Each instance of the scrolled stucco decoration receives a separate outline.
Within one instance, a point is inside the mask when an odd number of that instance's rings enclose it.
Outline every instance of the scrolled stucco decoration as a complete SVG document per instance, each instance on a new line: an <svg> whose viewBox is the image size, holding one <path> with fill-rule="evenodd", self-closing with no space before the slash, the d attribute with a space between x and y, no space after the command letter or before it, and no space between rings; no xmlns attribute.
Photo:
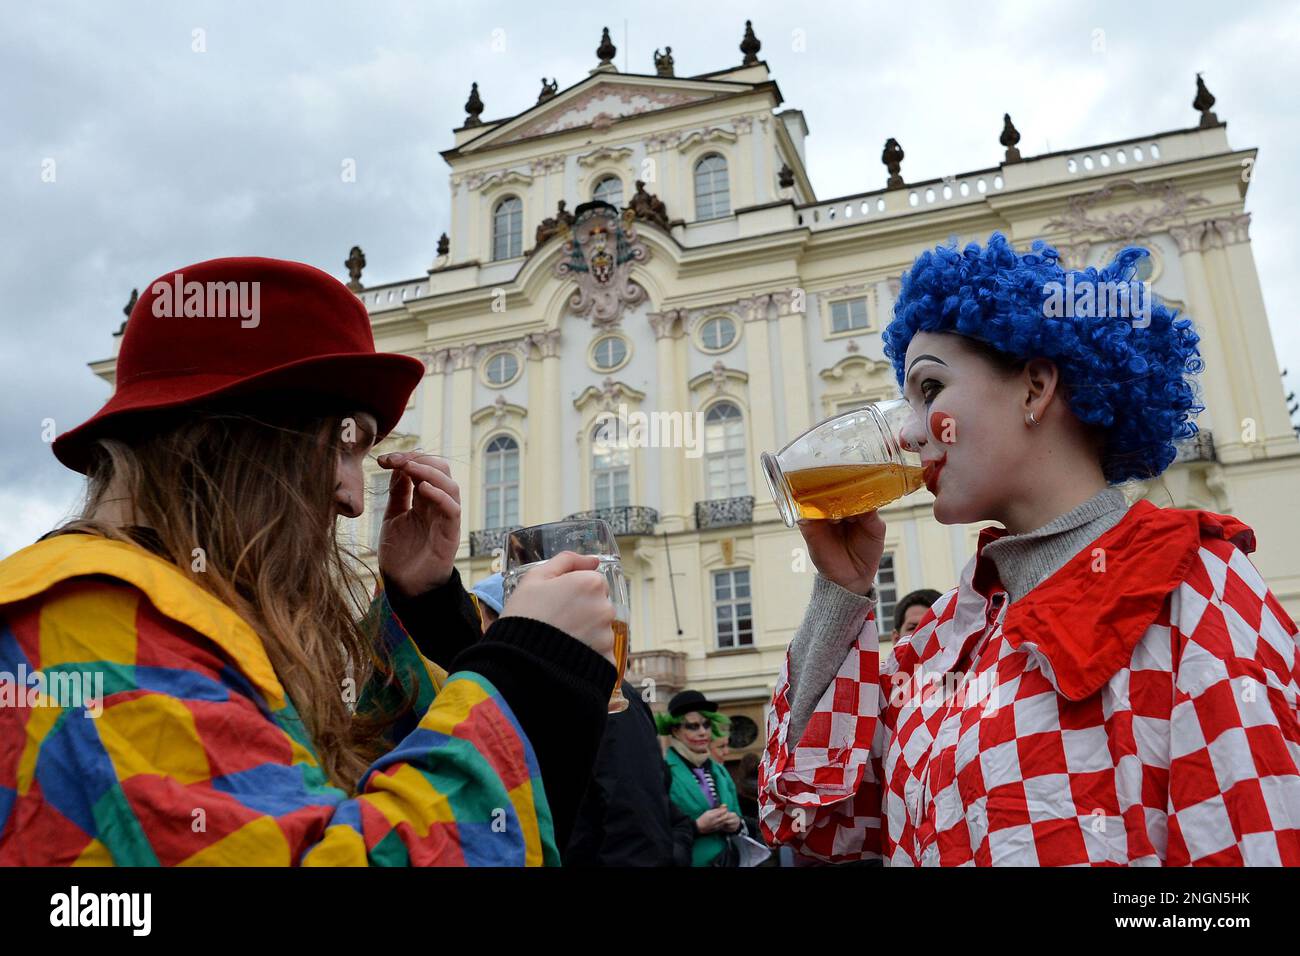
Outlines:
<svg viewBox="0 0 1300 956"><path fill-rule="evenodd" d="M730 143L735 143L738 137L734 131L721 127L696 130L683 137L676 145L676 149L680 152L685 152L699 144L715 143L719 142Z"/></svg>
<svg viewBox="0 0 1300 956"><path fill-rule="evenodd" d="M669 309L661 312L653 312L647 313L647 319L657 340L665 338L677 338L683 334L690 315L685 309Z"/></svg>
<svg viewBox="0 0 1300 956"><path fill-rule="evenodd" d="M533 176L514 169L508 169L487 173L480 173L470 174L465 181L466 187L471 191L484 191L501 186L514 185L527 186L533 182Z"/></svg>
<svg viewBox="0 0 1300 956"><path fill-rule="evenodd" d="M576 410L583 411L594 403L597 409L604 411L613 411L621 404L639 404L645 397L645 393L607 375L599 386L589 386L572 402Z"/></svg>
<svg viewBox="0 0 1300 956"><path fill-rule="evenodd" d="M681 142L683 134L679 131L670 131L662 133L653 133L647 136L643 142L646 153L657 152L674 147Z"/></svg>
<svg viewBox="0 0 1300 956"><path fill-rule="evenodd" d="M708 371L699 374L690 379L687 384L689 390L693 393L704 392L711 387L714 394L742 394L749 377L746 372L726 366L720 358L713 363Z"/></svg>
<svg viewBox="0 0 1300 956"><path fill-rule="evenodd" d="M1209 200L1201 196L1187 196L1170 180L1154 183L1138 183L1130 179L1124 179L1070 200L1064 216L1046 221L1047 230L1059 230L1071 235L1098 234L1112 240L1129 241L1159 231L1174 220L1184 219L1191 207L1208 204ZM1135 209L1093 216L1089 213L1092 208L1124 191L1132 191L1137 197L1157 199L1156 207L1139 206Z"/></svg>
<svg viewBox="0 0 1300 956"><path fill-rule="evenodd" d="M1168 230L1178 245L1180 253L1199 252L1226 247L1230 245L1249 241L1250 213L1243 213L1216 219L1209 219L1182 226L1172 226Z"/></svg>
<svg viewBox="0 0 1300 956"><path fill-rule="evenodd" d="M454 371L469 369L473 367L474 359L479 347L475 344L472 343L448 349L449 355Z"/></svg>
<svg viewBox="0 0 1300 956"><path fill-rule="evenodd" d="M619 164L630 158L633 151L627 147L614 147L602 146L590 152L577 157L577 163L587 168L606 161Z"/></svg>
<svg viewBox="0 0 1300 956"><path fill-rule="evenodd" d="M541 175L555 171L562 171L565 167L567 159L566 154L557 154L551 156L536 158L530 164L530 171L534 176Z"/></svg>
<svg viewBox="0 0 1300 956"><path fill-rule="evenodd" d="M649 259L649 251L638 238L633 215L628 210L621 217L612 205L601 201L579 206L570 239L564 245L562 256L555 268L556 277L574 279L578 286L568 301L570 312L590 320L596 328L612 327L619 322L625 309L639 305L646 297L645 290L630 278L633 264Z"/></svg>
<svg viewBox="0 0 1300 956"><path fill-rule="evenodd" d="M561 333L560 329L556 328L526 335L522 340L526 351L529 346L536 349L540 358L552 358L558 356Z"/></svg>
<svg viewBox="0 0 1300 956"><path fill-rule="evenodd" d="M850 349L850 354L841 359L833 366L820 371L819 376L827 384L821 397L824 413L829 416L841 411L844 405L869 401L876 401L897 395L892 363L874 359Z"/></svg>

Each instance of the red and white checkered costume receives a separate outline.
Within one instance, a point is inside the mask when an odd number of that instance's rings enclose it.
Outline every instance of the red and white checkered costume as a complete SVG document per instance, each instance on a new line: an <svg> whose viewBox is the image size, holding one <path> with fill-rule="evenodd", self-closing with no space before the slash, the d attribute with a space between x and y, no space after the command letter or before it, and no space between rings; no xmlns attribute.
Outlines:
<svg viewBox="0 0 1300 956"><path fill-rule="evenodd" d="M1206 512L1161 509L1140 501L1112 528L1026 596L1009 607L992 560L982 557L983 545L1007 532L986 530L959 586L936 602L910 639L901 641L881 672L874 615L868 615L855 644L793 749L789 743L788 661L776 687L759 781L761 825L767 839L831 863L882 856L890 865L1300 865L1300 722L1296 626L1270 592L1246 555L1255 548L1252 530L1235 519Z"/></svg>

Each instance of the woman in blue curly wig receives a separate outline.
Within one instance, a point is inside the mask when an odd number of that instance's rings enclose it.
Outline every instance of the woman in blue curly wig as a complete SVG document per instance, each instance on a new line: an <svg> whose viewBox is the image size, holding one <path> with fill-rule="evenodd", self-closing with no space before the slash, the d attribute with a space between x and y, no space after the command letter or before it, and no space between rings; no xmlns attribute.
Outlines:
<svg viewBox="0 0 1300 956"><path fill-rule="evenodd" d="M1133 273L1145 250L1126 248L1106 268L1067 272L1042 242L1022 254L998 233L987 244L923 252L905 276L884 346L913 414L902 439L920 454L937 519L946 525L991 521L957 586L934 603L915 631L880 662L873 585L886 537L879 514L799 524L819 574L775 693L759 780L763 835L826 862L881 858L893 865L1300 865L1300 724L1296 627L1250 563L1254 532L1232 516L1127 502L1121 484L1159 476L1175 459L1175 443L1196 434L1198 339L1191 321L1153 299Z"/></svg>

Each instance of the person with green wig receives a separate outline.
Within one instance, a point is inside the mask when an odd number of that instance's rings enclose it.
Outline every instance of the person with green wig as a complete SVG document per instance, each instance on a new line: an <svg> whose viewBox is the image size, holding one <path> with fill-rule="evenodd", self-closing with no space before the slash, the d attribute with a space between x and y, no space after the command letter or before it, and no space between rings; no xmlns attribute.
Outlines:
<svg viewBox="0 0 1300 956"><path fill-rule="evenodd" d="M744 831L736 786L726 768L711 756L710 747L715 738L723 736L730 721L717 711L717 705L696 690L683 690L670 700L667 712L655 715L659 733L671 737L665 757L670 777L669 798L676 808L694 821L695 839L691 853L692 867L738 866L739 855L727 836Z"/></svg>

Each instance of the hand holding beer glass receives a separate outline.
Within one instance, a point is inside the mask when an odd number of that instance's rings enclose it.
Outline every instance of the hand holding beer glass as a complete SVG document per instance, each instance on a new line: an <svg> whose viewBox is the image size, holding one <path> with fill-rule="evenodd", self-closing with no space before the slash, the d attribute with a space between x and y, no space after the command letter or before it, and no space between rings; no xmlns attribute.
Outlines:
<svg viewBox="0 0 1300 956"><path fill-rule="evenodd" d="M921 456L901 437L914 412L904 398L859 408L825 420L787 444L778 454L764 453L760 460L771 493L786 526L793 527L798 521L814 564L822 575L854 593L866 594L873 584L884 545L884 525L875 510L920 488L925 483ZM854 521L839 520L866 516Z"/></svg>
<svg viewBox="0 0 1300 956"><path fill-rule="evenodd" d="M594 556L599 560L596 571L604 576L615 613L613 625L615 663L618 673L608 710L612 714L627 710L628 703L621 689L628 658L630 607L627 586L614 533L606 521L600 520L576 520L555 522L514 530L507 536L504 572L504 595L507 602L526 573L563 552Z"/></svg>

